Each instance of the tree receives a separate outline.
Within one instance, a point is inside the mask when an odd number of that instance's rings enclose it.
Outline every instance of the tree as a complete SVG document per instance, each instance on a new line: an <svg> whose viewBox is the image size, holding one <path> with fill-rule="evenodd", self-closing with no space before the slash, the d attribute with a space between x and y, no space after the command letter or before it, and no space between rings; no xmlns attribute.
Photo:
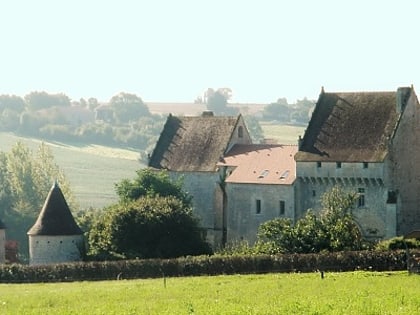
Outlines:
<svg viewBox="0 0 420 315"><path fill-rule="evenodd" d="M0 111L4 111L5 109L12 110L19 113L23 111L25 107L25 103L23 99L21 97L14 95L0 95Z"/></svg>
<svg viewBox="0 0 420 315"><path fill-rule="evenodd" d="M35 220L40 211L54 180L58 180L68 203L71 208L76 208L77 206L68 182L64 174L55 162L51 149L43 143L39 147L35 153L20 141L8 153L0 152L0 217L6 225L8 238L18 240L20 244L21 252L26 254L28 249L26 233Z"/></svg>
<svg viewBox="0 0 420 315"><path fill-rule="evenodd" d="M116 184L116 191L121 203L125 203L139 199L139 198L148 196L153 197L159 196L163 197L172 196L179 200L187 207L191 206L191 196L182 190L182 178L175 181L171 180L167 172L163 171L156 172L149 169L143 169L136 172L137 176L135 179L131 180L125 179Z"/></svg>
<svg viewBox="0 0 420 315"><path fill-rule="evenodd" d="M283 104L276 103L272 103L270 104L265 106L262 115L263 113L263 118L269 120L277 120L281 122L288 122L289 120L290 113L290 109L287 105Z"/></svg>
<svg viewBox="0 0 420 315"><path fill-rule="evenodd" d="M114 117L118 123L127 123L131 121L136 121L143 116L151 116L148 108L143 102L141 98L134 94L131 94L122 92L112 97L109 103L114 111Z"/></svg>
<svg viewBox="0 0 420 315"><path fill-rule="evenodd" d="M59 107L66 106L71 106L70 98L66 95L62 93L54 94L49 94L44 91L40 92L35 91L28 94L24 97L26 103L29 108L34 111L46 108L54 107L55 106Z"/></svg>
<svg viewBox="0 0 420 315"><path fill-rule="evenodd" d="M262 224L259 229L257 245L271 252L300 253L312 253L324 250L332 251L355 250L362 248L361 234L352 217L351 211L357 199L357 193L348 193L344 191L339 187L333 187L330 191L325 193L322 198L323 209L321 211L320 216L316 216L311 209L292 227L292 222L287 219L274 219Z"/></svg>
<svg viewBox="0 0 420 315"><path fill-rule="evenodd" d="M196 219L192 216L191 209L187 207L179 200L174 197L147 196L128 203L119 203L107 209L104 216L94 224L89 236L90 252L97 257L107 258L118 257L126 259L143 258L168 258L189 255L209 254L211 252L209 246L203 239Z"/></svg>

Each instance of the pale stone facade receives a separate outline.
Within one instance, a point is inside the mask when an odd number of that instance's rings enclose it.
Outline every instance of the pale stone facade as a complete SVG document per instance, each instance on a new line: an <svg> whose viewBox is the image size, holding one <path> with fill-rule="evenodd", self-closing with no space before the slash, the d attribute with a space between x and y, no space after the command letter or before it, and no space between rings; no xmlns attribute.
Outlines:
<svg viewBox="0 0 420 315"><path fill-rule="evenodd" d="M84 250L84 242L83 235L61 235L55 236L41 235L33 236L29 235L30 265L34 265L51 264L71 262L80 261Z"/></svg>

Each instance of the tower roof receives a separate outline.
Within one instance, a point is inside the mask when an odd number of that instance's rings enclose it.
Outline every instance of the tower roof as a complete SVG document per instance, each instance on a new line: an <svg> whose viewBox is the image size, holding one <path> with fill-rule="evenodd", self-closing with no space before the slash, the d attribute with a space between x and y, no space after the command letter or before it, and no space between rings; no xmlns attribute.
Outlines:
<svg viewBox="0 0 420 315"><path fill-rule="evenodd" d="M79 235L83 233L75 221L59 186L56 182L49 192L42 209L35 223L27 233L29 235Z"/></svg>

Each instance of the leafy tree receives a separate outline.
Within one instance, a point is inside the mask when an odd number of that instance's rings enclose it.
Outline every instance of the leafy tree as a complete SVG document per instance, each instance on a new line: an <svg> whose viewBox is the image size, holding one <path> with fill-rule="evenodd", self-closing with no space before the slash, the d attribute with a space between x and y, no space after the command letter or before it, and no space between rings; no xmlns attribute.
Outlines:
<svg viewBox="0 0 420 315"><path fill-rule="evenodd" d="M76 208L77 206L68 182L63 173L55 162L51 149L43 143L38 148L35 153L20 141L8 153L0 152L0 216L6 225L8 238L18 240L20 244L21 253L26 257L28 248L26 233L37 217L54 180L58 180L68 203L71 208Z"/></svg>
<svg viewBox="0 0 420 315"><path fill-rule="evenodd" d="M109 258L113 256L130 259L137 258L168 258L189 255L210 254L210 249L208 245L203 239L196 219L192 216L191 209L187 207L179 200L173 197L145 197L128 203L120 203L108 208L101 220L96 221L89 235L89 242L91 253L97 257Z"/></svg>
<svg viewBox="0 0 420 315"><path fill-rule="evenodd" d="M43 91L41 92L36 91L26 94L24 98L29 109L36 111L41 109L48 108L56 106L60 107L63 106L71 106L70 98L66 95L62 93L56 94L49 94Z"/></svg>
<svg viewBox="0 0 420 315"><path fill-rule="evenodd" d="M131 121L135 121L144 116L151 116L148 108L143 102L141 98L134 94L131 94L122 92L112 97L109 103L114 111L114 116L117 122L122 123L127 123Z"/></svg>
<svg viewBox="0 0 420 315"><path fill-rule="evenodd" d="M146 169L136 171L137 177L132 180L125 179L116 184L116 191L119 197L121 203L125 203L136 200L142 197L154 197L159 196L163 197L172 196L180 200L187 207L191 206L191 196L182 190L182 179L175 181L171 180L167 172L161 171L156 172L146 168Z"/></svg>
<svg viewBox="0 0 420 315"><path fill-rule="evenodd" d="M275 219L262 224L259 229L257 246L272 252L301 253L309 253L318 252L324 250L332 251L351 250L361 249L362 245L360 232L352 217L351 211L357 199L357 193L346 193L339 187L334 187L332 190L324 194L322 198L323 210L322 208L319 218L310 210L292 226L292 222L287 219Z"/></svg>
<svg viewBox="0 0 420 315"><path fill-rule="evenodd" d="M5 109L12 110L19 113L23 111L25 107L25 103L23 99L21 97L14 95L0 95L0 111L4 111Z"/></svg>
<svg viewBox="0 0 420 315"><path fill-rule="evenodd" d="M289 120L290 113L290 109L287 104L272 103L266 106L265 106L262 114L264 119L273 120L277 120L283 122L288 122Z"/></svg>

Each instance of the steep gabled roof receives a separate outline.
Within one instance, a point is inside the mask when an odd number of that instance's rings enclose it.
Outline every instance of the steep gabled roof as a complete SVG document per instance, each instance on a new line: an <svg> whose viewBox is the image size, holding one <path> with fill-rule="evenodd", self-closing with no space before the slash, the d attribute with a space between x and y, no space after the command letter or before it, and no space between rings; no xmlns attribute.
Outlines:
<svg viewBox="0 0 420 315"><path fill-rule="evenodd" d="M233 172L226 179L226 183L242 183L265 184L278 184L289 185L293 183L296 177L296 164L294 156L298 149L296 145L272 145L264 144L244 145L236 144L226 155L223 160L218 163L219 166L229 166L234 167Z"/></svg>
<svg viewBox="0 0 420 315"><path fill-rule="evenodd" d="M214 171L216 168L216 164L224 154L231 139L232 134L237 124L239 117L210 116L190 117L177 117L170 115L167 120L149 162L149 166L158 169L167 169L173 171Z"/></svg>
<svg viewBox="0 0 420 315"><path fill-rule="evenodd" d="M62 235L79 235L83 233L75 221L71 213L66 201L58 184L56 182L51 189L47 197L39 216L38 216L37 220L27 234L30 235L49 235L53 236Z"/></svg>
<svg viewBox="0 0 420 315"><path fill-rule="evenodd" d="M296 161L331 161L354 162L362 161L367 162L382 162L387 155L389 140L397 126L400 115L397 109L397 98L402 102L406 101L411 92L411 88L400 88L398 92L366 92L344 93L321 93L296 157Z"/></svg>

